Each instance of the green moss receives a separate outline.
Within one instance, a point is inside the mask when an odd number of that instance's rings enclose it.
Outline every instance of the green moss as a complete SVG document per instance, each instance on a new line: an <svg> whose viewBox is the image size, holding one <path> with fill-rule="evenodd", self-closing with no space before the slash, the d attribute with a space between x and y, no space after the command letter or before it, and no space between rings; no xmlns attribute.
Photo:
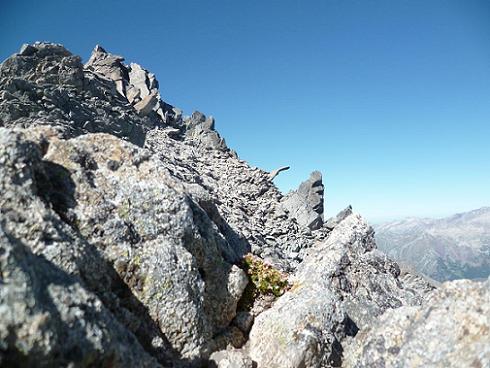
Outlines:
<svg viewBox="0 0 490 368"><path fill-rule="evenodd" d="M250 282L245 290L240 303L241 309L250 309L253 305L255 299L261 295L272 295L279 298L290 286L287 280L287 276L280 271L276 269L271 265L265 262L261 259L251 254L246 254L243 260L243 267L249 278Z"/></svg>
<svg viewBox="0 0 490 368"><path fill-rule="evenodd" d="M129 221L130 210L131 210L130 202L127 198L126 200L122 202L122 203L117 209L117 213L120 218L125 221Z"/></svg>

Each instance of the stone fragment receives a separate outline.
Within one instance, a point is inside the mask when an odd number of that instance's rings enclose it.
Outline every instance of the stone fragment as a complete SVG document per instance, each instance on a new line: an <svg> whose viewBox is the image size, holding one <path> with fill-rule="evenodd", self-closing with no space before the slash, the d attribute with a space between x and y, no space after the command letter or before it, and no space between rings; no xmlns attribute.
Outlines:
<svg viewBox="0 0 490 368"><path fill-rule="evenodd" d="M324 196L324 187L322 183L322 176L320 172L316 171L311 173L309 179L302 183L300 185L298 189L287 194L284 198L282 202L283 207L288 210L291 216L297 220L300 225L305 226L313 230L319 229L323 224Z"/></svg>
<svg viewBox="0 0 490 368"><path fill-rule="evenodd" d="M134 106L135 109L140 116L146 116L152 112L156 105L158 101L157 97L154 95L147 95L147 96L137 103Z"/></svg>
<svg viewBox="0 0 490 368"><path fill-rule="evenodd" d="M252 326L254 319L254 317L252 313L245 311L240 311L242 312L238 312L232 322L235 326L239 328L244 334L248 334Z"/></svg>
<svg viewBox="0 0 490 368"><path fill-rule="evenodd" d="M283 171L289 170L291 168L288 166L284 166L270 172L269 176L269 180L271 180L272 181L277 175Z"/></svg>
<svg viewBox="0 0 490 368"><path fill-rule="evenodd" d="M329 230L333 230L337 224L344 220L345 218L351 214L352 214L352 206L350 205L336 215L336 217L329 218L326 222L324 226Z"/></svg>
<svg viewBox="0 0 490 368"><path fill-rule="evenodd" d="M191 117L184 118L184 122L186 130L186 135L190 141L192 141L195 145L209 149L216 149L224 151L228 150L225 141L215 130L215 122L213 117L207 117L202 113L198 111L194 111Z"/></svg>

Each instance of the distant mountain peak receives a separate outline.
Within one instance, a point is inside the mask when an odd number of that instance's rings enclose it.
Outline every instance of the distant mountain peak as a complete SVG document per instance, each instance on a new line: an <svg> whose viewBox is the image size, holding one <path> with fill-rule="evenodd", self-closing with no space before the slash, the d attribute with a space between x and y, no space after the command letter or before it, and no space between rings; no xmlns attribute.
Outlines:
<svg viewBox="0 0 490 368"><path fill-rule="evenodd" d="M413 265L417 270L439 281L463 278L484 278L490 276L490 207L482 207L471 211L459 213L448 217L437 219L410 217L405 219L384 223L376 227L376 234L378 247L397 260L406 262Z"/></svg>

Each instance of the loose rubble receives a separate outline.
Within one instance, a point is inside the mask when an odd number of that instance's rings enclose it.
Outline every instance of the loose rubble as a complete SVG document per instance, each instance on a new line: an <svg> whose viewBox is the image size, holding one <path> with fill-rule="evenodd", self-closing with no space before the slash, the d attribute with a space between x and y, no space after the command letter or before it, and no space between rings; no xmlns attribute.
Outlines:
<svg viewBox="0 0 490 368"><path fill-rule="evenodd" d="M137 64L124 65L124 59L97 46L86 64L59 44L39 43L26 45L0 65L0 366L155 367L288 367L381 366L447 365L488 364L488 330L488 283L465 282L443 285L439 291L431 281L401 267L376 249L372 228L350 207L324 224L324 188L320 172L314 172L298 189L284 196L271 181L284 167L271 173L252 167L238 157L216 130L214 118L195 111L190 117L164 101L156 76ZM431 359L416 347L427 339L420 332L426 322L441 333L431 335ZM467 320L468 336L458 340L462 321L456 319L445 325L442 318L444 307ZM378 350L380 335L403 336L395 342L386 339L385 350ZM398 332L400 321L416 330L412 337ZM446 348L453 343L459 347L451 354ZM432 315L420 314L433 310L442 311Z"/></svg>

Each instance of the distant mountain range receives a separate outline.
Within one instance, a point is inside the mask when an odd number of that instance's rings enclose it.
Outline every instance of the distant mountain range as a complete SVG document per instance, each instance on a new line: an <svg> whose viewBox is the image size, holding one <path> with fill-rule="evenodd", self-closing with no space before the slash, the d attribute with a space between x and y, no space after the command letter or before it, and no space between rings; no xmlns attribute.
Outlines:
<svg viewBox="0 0 490 368"><path fill-rule="evenodd" d="M407 263L420 272L438 281L444 281L464 278L473 279L487 278L490 274L490 207L484 207L470 212L460 213L443 219L417 218L412 217L375 226L378 247L397 261Z"/></svg>

